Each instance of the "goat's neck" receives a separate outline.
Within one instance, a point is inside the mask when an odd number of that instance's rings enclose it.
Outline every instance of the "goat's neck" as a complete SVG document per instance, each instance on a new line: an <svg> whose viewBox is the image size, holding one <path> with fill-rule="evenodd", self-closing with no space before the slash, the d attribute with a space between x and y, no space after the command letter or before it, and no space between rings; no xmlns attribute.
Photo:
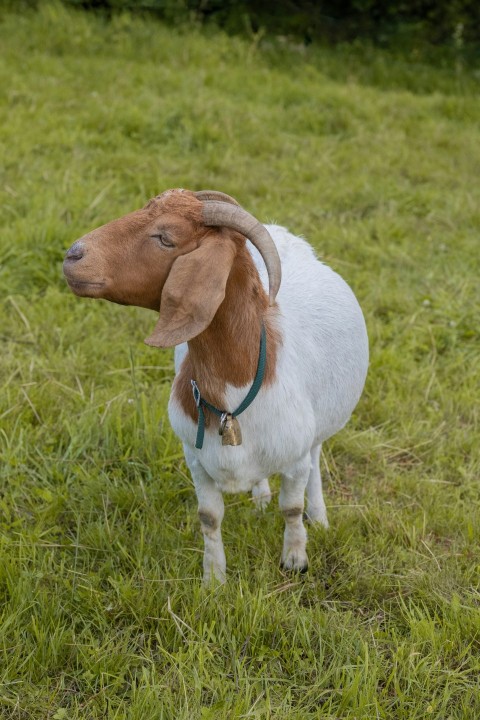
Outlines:
<svg viewBox="0 0 480 720"><path fill-rule="evenodd" d="M188 343L188 353L176 381L176 391L180 396L183 407L192 417L196 417L196 409L193 403L190 380L195 379L203 397L219 409L225 409L225 391L227 384L236 387L247 386L253 382L258 364L261 327L263 321L267 334L267 359L263 384L267 385L274 380L278 335L274 327L274 308L269 307L268 299L251 256L244 245L239 248L227 282L225 298L208 328Z"/></svg>

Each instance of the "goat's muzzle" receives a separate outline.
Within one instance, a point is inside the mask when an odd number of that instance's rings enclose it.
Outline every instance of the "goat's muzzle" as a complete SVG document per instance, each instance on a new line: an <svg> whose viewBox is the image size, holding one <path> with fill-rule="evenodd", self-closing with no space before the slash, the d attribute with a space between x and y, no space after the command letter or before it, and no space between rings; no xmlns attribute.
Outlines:
<svg viewBox="0 0 480 720"><path fill-rule="evenodd" d="M98 297L98 291L105 285L104 281L96 281L87 279L84 277L80 267L81 265L80 261L84 258L86 251L84 243L80 240L77 240L66 253L63 265L63 269L64 275L71 290L77 295L87 297Z"/></svg>

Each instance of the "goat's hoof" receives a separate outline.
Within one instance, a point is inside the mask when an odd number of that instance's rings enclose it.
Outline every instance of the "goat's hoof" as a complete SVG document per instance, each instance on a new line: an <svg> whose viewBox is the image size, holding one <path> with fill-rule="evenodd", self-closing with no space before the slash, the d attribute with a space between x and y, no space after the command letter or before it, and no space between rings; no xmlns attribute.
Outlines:
<svg viewBox="0 0 480 720"><path fill-rule="evenodd" d="M223 585L226 581L226 571L220 568L215 568L211 567L207 570L204 570L203 578L202 582L205 587L209 588L213 586Z"/></svg>
<svg viewBox="0 0 480 720"><path fill-rule="evenodd" d="M203 587L207 589L214 589L226 583L226 576L220 577L211 575L213 576L203 576L202 583Z"/></svg>
<svg viewBox="0 0 480 720"><path fill-rule="evenodd" d="M308 569L308 563L302 566L296 567L288 567L282 562L281 561L280 566L280 567L283 571L288 572L293 574L297 573L302 574L302 575L307 573Z"/></svg>
<svg viewBox="0 0 480 720"><path fill-rule="evenodd" d="M308 559L305 553L299 553L291 552L282 558L280 565L281 569L290 572L303 574L307 572L308 568Z"/></svg>

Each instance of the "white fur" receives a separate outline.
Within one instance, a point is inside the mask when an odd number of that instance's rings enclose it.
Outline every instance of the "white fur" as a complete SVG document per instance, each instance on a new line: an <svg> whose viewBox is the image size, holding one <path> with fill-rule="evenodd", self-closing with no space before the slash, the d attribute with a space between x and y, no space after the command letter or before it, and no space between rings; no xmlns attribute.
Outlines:
<svg viewBox="0 0 480 720"><path fill-rule="evenodd" d="M306 535L302 520L305 489L307 493L307 515L311 521L328 526L325 504L323 498L319 465L321 443L342 428L348 420L361 395L368 367L368 340L362 312L352 291L339 275L317 260L310 245L280 226L266 226L276 244L282 264L282 283L277 297L279 328L282 340L277 356L276 379L274 383L261 389L256 399L239 417L243 439L241 446L222 446L216 425L206 430L203 449L195 449L196 425L184 412L173 395L168 406L171 425L183 442L186 460L192 474L199 502L199 512L205 540L204 575L207 582L212 575L222 581L225 576L225 558L221 536L223 505L222 493L252 491L254 497L269 497L268 477L276 472L282 475L282 483L279 501L286 523L282 561L285 568L300 570L307 566ZM234 409L244 399L249 387L237 388L229 386L226 393L226 409ZM251 252L264 286L269 288L265 265L255 248ZM175 349L175 362L177 373L188 348L184 344Z"/></svg>

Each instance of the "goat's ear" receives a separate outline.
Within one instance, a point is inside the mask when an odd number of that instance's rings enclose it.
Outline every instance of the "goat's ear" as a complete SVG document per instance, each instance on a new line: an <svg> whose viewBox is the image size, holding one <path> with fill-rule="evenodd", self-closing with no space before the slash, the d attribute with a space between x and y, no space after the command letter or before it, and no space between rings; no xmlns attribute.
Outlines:
<svg viewBox="0 0 480 720"><path fill-rule="evenodd" d="M195 337L208 327L225 296L225 289L236 251L234 243L222 234L215 232L205 238L199 248L176 259L172 266L162 291L159 320L151 336L144 340L146 344L159 347L171 347L187 341Z"/></svg>

